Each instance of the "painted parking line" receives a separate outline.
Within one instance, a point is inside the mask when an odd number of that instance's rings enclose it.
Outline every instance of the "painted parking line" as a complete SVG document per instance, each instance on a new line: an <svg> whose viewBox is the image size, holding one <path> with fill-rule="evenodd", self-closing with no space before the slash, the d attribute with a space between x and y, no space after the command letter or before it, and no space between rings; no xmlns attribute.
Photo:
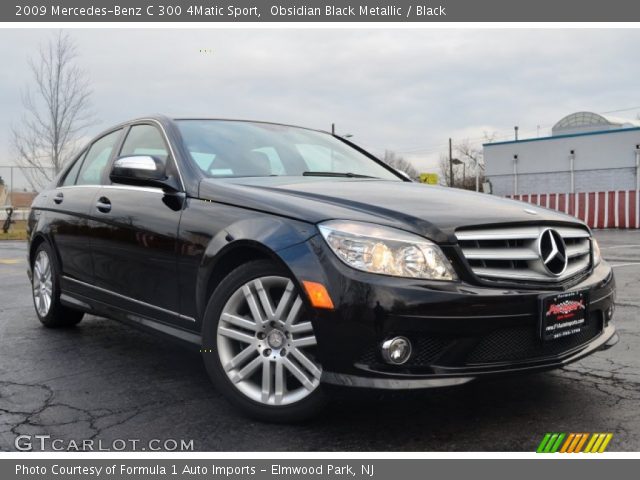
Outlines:
<svg viewBox="0 0 640 480"><path fill-rule="evenodd" d="M0 259L0 265L12 265L20 263L22 261L19 259Z"/></svg>
<svg viewBox="0 0 640 480"><path fill-rule="evenodd" d="M620 267L635 266L640 265L640 262L632 262L628 263L616 264L609 265L613 268Z"/></svg>
<svg viewBox="0 0 640 480"><path fill-rule="evenodd" d="M625 245L607 246L601 246L600 249L603 250L617 249L630 248L640 248L640 244L633 244L629 245Z"/></svg>

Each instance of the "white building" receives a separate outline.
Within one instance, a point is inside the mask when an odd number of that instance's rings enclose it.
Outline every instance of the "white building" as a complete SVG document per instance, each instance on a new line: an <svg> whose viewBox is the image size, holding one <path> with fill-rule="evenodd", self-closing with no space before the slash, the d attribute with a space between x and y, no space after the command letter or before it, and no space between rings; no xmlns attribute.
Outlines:
<svg viewBox="0 0 640 480"><path fill-rule="evenodd" d="M638 190L640 186L640 121L616 119L589 112L577 112L562 118L552 129L552 136L484 144L485 173L494 194L504 196L510 195L593 192Z"/></svg>

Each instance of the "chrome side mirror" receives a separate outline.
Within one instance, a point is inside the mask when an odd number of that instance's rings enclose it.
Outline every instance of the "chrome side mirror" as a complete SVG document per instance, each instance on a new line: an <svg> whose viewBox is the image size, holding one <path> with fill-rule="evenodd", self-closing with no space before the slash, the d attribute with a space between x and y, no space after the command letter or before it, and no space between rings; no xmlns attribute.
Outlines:
<svg viewBox="0 0 640 480"><path fill-rule="evenodd" d="M134 155L119 157L114 163L110 175L111 182L129 185L157 187L172 190L176 190L175 182L171 178L167 176L165 163L157 157L146 155Z"/></svg>

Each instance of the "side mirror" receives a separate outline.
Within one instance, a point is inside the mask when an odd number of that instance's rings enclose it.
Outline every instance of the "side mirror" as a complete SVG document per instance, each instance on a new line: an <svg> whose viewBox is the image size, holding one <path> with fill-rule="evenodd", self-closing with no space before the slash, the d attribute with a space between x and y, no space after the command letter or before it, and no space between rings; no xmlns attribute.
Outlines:
<svg viewBox="0 0 640 480"><path fill-rule="evenodd" d="M156 157L148 155L133 155L118 158L114 163L110 175L111 182L129 185L156 187L174 191L178 190L175 180L167 176L165 163Z"/></svg>

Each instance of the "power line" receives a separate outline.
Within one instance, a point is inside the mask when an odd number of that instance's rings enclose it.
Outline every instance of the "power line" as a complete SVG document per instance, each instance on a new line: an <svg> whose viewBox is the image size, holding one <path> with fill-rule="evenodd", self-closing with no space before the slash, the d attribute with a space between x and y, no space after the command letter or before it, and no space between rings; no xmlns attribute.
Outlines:
<svg viewBox="0 0 640 480"><path fill-rule="evenodd" d="M403 148L375 147L379 150L391 150L397 153L412 154L424 154L437 153L446 149L448 144L446 142L438 144L434 144L426 146L418 146ZM493 132L497 134L491 141L499 141L511 138L514 131L510 128ZM537 133L541 130L550 128L554 125L545 125L543 126L538 126L534 129L521 131L521 136L525 137L530 134ZM631 107L599 112L601 114L605 114L616 113L635 110L640 110L640 106ZM478 145L486 142L488 138L484 137L464 138L472 145Z"/></svg>
<svg viewBox="0 0 640 480"><path fill-rule="evenodd" d="M602 112L601 111L602 114L615 113L628 111L635 110L640 110L640 106L636 106L636 107L625 108L621 109L613 110Z"/></svg>

